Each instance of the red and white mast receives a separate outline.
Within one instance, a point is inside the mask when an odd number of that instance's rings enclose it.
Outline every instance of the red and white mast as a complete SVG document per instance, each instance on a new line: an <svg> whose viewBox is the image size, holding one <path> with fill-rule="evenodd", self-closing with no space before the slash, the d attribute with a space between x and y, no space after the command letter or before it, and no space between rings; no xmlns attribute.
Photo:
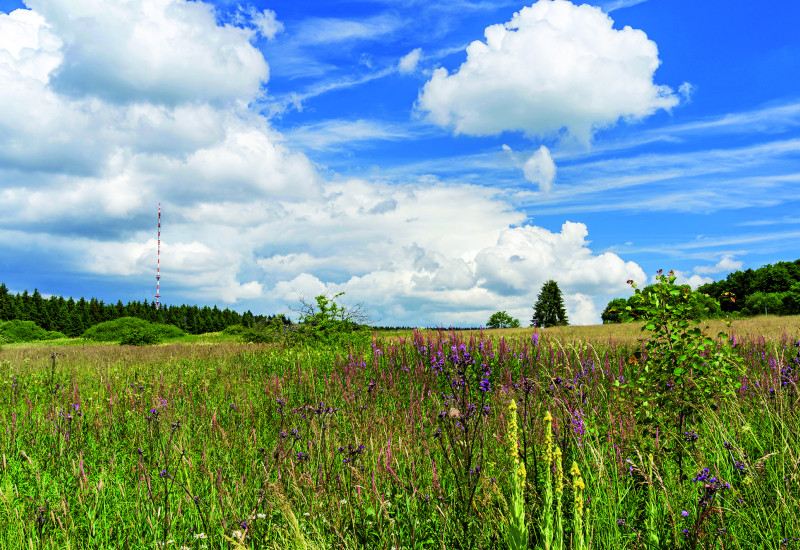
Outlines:
<svg viewBox="0 0 800 550"><path fill-rule="evenodd" d="M157 257L157 273L156 277L157 281L156 300L155 304L157 310L160 309L160 245L161 241L160 237L161 229L161 203L159 203L158 214L158 234Z"/></svg>

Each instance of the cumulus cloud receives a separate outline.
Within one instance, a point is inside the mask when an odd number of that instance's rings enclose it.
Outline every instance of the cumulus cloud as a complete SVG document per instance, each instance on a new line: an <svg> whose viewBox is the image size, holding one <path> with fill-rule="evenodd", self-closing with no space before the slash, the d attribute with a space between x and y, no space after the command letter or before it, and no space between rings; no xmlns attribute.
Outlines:
<svg viewBox="0 0 800 550"><path fill-rule="evenodd" d="M547 193L551 190L556 173L556 166L551 156L548 148L543 145L530 156L523 166L523 172L527 180L534 184L539 186L539 188L542 192Z"/></svg>
<svg viewBox="0 0 800 550"><path fill-rule="evenodd" d="M715 265L709 266L698 266L694 268L695 273L702 274L708 274L737 271L741 269L743 265L742 261L734 259L734 255L730 254L723 254L720 259Z"/></svg>
<svg viewBox="0 0 800 550"><path fill-rule="evenodd" d="M212 5L201 2L187 2L183 0L136 0L98 4L95 0L28 0L27 5L46 20L50 30L61 39L63 60L51 76L54 89L79 98L96 97L115 102L154 102L172 105L184 102L206 101L221 103L247 101L257 95L262 84L268 80L268 66L261 53L250 42L253 30L228 25L218 27Z"/></svg>
<svg viewBox="0 0 800 550"><path fill-rule="evenodd" d="M398 70L402 73L411 73L415 71L421 57L422 48L416 48L401 58L398 64Z"/></svg>
<svg viewBox="0 0 800 550"><path fill-rule="evenodd" d="M653 83L653 75L660 63L656 44L642 31L627 26L620 30L613 29L613 20L598 8L585 4L577 6L565 0L541 0L517 12L508 23L489 26L485 31L486 42L474 41L467 48L467 60L452 75L444 68L437 68L420 93L417 106L437 124L453 128L455 132L476 135L490 135L508 131L521 131L530 136L556 135L563 130L587 144L596 129L613 125L620 119L641 119L661 109L669 109L679 102L672 89Z"/></svg>
<svg viewBox="0 0 800 550"><path fill-rule="evenodd" d="M705 284L713 282L713 280L709 277L696 274L691 274L678 270L673 270L673 272L676 277L675 284L682 285L689 285L693 290ZM651 283L657 282L655 274L651 279Z"/></svg>
<svg viewBox="0 0 800 550"><path fill-rule="evenodd" d="M609 252L594 255L589 247L587 226L581 223L565 222L558 234L536 226L527 226L508 228L501 232L496 244L481 251L476 258L476 274L481 280L480 285L502 296L523 296L549 279L557 280L562 291L569 293L597 294L618 292L626 289L626 282L629 278L641 283L646 280L645 274L636 263L623 261L618 255Z"/></svg>

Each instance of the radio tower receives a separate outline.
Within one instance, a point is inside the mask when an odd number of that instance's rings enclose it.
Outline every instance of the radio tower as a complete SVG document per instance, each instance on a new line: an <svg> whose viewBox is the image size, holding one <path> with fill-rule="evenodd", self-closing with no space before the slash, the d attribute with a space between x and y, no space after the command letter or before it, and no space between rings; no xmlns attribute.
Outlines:
<svg viewBox="0 0 800 550"><path fill-rule="evenodd" d="M160 309L160 249L161 217L161 203L159 203L158 214L158 234L157 257L157 273L156 277L157 281L157 288L155 297L156 299L156 310Z"/></svg>

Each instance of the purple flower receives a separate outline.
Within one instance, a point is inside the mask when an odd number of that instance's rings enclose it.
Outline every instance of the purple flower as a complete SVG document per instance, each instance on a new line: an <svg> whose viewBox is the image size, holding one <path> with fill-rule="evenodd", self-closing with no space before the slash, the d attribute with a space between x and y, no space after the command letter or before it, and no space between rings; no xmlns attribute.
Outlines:
<svg viewBox="0 0 800 550"><path fill-rule="evenodd" d="M681 514L683 517L687 517L689 516L689 512L685 510L684 509L681 513Z"/></svg>

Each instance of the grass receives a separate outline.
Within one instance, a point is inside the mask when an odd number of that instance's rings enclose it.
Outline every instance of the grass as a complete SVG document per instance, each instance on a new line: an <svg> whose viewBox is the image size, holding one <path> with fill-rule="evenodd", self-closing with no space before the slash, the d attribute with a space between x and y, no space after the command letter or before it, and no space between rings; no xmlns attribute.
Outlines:
<svg viewBox="0 0 800 550"><path fill-rule="evenodd" d="M156 346L132 347L60 341L6 346L0 351L0 460L0 548L202 548L507 548L514 457L508 455L508 403L514 398L518 405L519 448L527 476L522 495L530 548L543 543L541 520L545 502L544 413L552 412L553 441L565 464L558 500L546 508L561 511L558 521L566 549L579 546L575 525L583 525L586 548L796 548L800 539L800 440L797 429L797 317L733 323L745 369L736 398L722 407L713 401L691 419L684 435L661 430L657 438L648 437L634 419L628 382L641 373L635 325L546 329L535 343L530 329L462 333L434 332L387 335L360 349L277 348L241 343L220 335L187 338ZM578 518L570 464L578 464L585 486ZM683 452L686 476L681 478L675 457ZM474 485L474 497L464 497L463 483Z"/></svg>

